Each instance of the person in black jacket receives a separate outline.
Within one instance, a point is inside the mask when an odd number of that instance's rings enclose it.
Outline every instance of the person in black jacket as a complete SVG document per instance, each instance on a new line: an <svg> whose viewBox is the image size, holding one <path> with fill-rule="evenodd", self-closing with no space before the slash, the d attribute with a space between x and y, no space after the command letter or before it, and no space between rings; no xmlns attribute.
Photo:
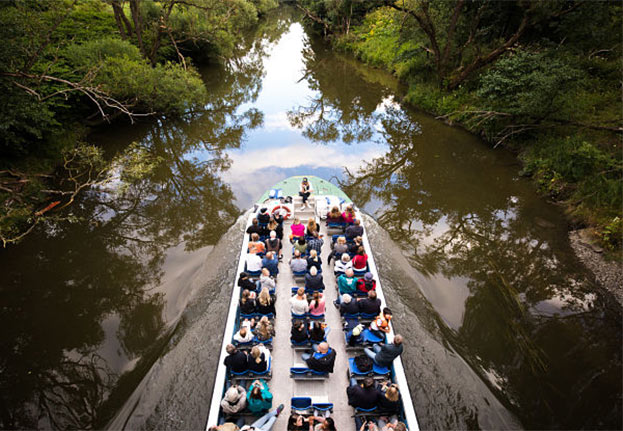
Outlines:
<svg viewBox="0 0 623 431"><path fill-rule="evenodd" d="M241 272L237 283L241 290L247 289L250 291L256 291L257 287L257 283L250 279L249 275L245 272Z"/></svg>
<svg viewBox="0 0 623 431"><path fill-rule="evenodd" d="M358 301L358 309L360 313L365 313L376 316L380 314L381 310L381 300L377 298L376 290L372 290L368 292L368 297L362 299Z"/></svg>
<svg viewBox="0 0 623 431"><path fill-rule="evenodd" d="M247 371L247 356L245 352L238 350L233 344L229 344L225 347L228 354L224 361L224 365L231 371L239 373Z"/></svg>
<svg viewBox="0 0 623 431"><path fill-rule="evenodd" d="M313 266L309 267L309 257L308 260L308 264L309 272L305 276L305 289L309 291L321 291L325 289L325 286L323 282L323 277L322 273L319 273L317 267Z"/></svg>
<svg viewBox="0 0 623 431"><path fill-rule="evenodd" d="M251 294L251 293L248 289L244 289L239 303L240 313L243 314L254 314L256 307L255 298L254 300L255 293Z"/></svg>
<svg viewBox="0 0 623 431"><path fill-rule="evenodd" d="M257 217L258 222L264 224L268 224L270 220L271 216L270 215L267 211L267 207L263 207L258 214Z"/></svg>
<svg viewBox="0 0 623 431"><path fill-rule="evenodd" d="M400 397L399 388L397 384L386 381L377 386L377 405L378 409L384 412L393 413L397 413L400 408Z"/></svg>
<svg viewBox="0 0 623 431"><path fill-rule="evenodd" d="M262 345L263 349L258 346L254 346L251 350L250 354L247 357L247 366L249 370L259 372L265 372L268 366L268 361L267 354L268 350ZM265 348L265 352L263 351Z"/></svg>
<svg viewBox="0 0 623 431"><path fill-rule="evenodd" d="M378 365L382 367L389 367L395 358L399 356L403 351L403 336L396 334L391 344L373 344L373 350L368 348L364 348L364 353L374 361Z"/></svg>
<svg viewBox="0 0 623 431"><path fill-rule="evenodd" d="M303 358L310 369L321 372L333 372L336 355L336 351L330 347L327 342L321 342L318 347L318 351L317 351L310 355L308 354L303 354Z"/></svg>
<svg viewBox="0 0 623 431"><path fill-rule="evenodd" d="M249 235L249 239L251 242L252 238L252 234L257 232L258 236L262 234L264 230L263 228L259 226L259 222L257 218L254 218L251 225L247 228L246 233L250 234Z"/></svg>
<svg viewBox="0 0 623 431"><path fill-rule="evenodd" d="M375 387L374 380L370 377L366 377L363 381L363 386L359 385L355 379L351 377L351 384L347 389L348 404L356 408L370 409L377 406L378 393Z"/></svg>
<svg viewBox="0 0 623 431"><path fill-rule="evenodd" d="M347 240L353 239L357 237L361 237L363 234L363 226L361 226L361 223L359 219L355 219L354 224L351 225L346 228L345 233Z"/></svg>
<svg viewBox="0 0 623 431"><path fill-rule="evenodd" d="M300 320L295 320L292 326L291 333L291 341L298 343L304 342L308 340L308 333L306 323Z"/></svg>
<svg viewBox="0 0 623 431"><path fill-rule="evenodd" d="M345 314L357 314L359 311L358 302L352 299L352 297L348 294L344 294L342 297L342 302L339 309L342 316Z"/></svg>

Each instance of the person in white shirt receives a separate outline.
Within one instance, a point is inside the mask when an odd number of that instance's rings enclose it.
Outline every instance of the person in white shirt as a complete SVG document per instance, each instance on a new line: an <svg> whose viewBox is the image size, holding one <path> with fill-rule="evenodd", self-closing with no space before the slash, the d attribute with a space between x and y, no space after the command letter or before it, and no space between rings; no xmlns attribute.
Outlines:
<svg viewBox="0 0 623 431"><path fill-rule="evenodd" d="M247 343L252 341L254 336L251 330L251 323L249 320L245 319L242 324L239 330L233 337L234 340L239 343Z"/></svg>
<svg viewBox="0 0 623 431"><path fill-rule="evenodd" d="M334 265L334 272L337 273L345 273L348 269L352 269L352 263L350 257L347 253L343 253L341 259L336 261Z"/></svg>
<svg viewBox="0 0 623 431"><path fill-rule="evenodd" d="M305 293L305 289L301 287L298 290L296 295L290 298L291 310L293 314L301 315L307 313L309 309L309 306L306 297Z"/></svg>
<svg viewBox="0 0 623 431"><path fill-rule="evenodd" d="M252 253L248 253L250 254L247 254L246 262L247 266L247 272L253 272L260 271L262 268L262 258L258 256L259 255Z"/></svg>

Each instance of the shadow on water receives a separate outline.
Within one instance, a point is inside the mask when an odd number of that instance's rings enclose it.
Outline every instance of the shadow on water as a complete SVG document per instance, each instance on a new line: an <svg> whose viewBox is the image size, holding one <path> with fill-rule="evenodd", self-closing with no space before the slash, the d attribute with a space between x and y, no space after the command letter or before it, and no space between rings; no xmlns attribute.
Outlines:
<svg viewBox="0 0 623 431"><path fill-rule="evenodd" d="M178 320L193 290L202 287L191 282L195 274L205 272L204 258L239 215L231 188L220 179L231 163L223 150L239 147L247 131L262 124L262 113L252 108L240 109L242 105L254 101L261 87L266 43L277 38L288 26L288 20L276 18L257 28L238 48L239 54L222 66L210 66L204 76L210 89L205 110L177 121L163 119L133 127L122 127L92 134L91 141L104 143L111 157L134 141L153 168L145 178L122 190L94 189L82 195L64 222L43 227L16 246L0 252L0 271L2 275L0 320L3 330L0 336L0 428L73 428L86 429L104 426L119 409L154 363L175 339ZM183 262L170 273L185 273L183 280L170 291L163 289L165 266L174 258ZM199 255L190 269L179 256L189 256L194 253Z"/></svg>

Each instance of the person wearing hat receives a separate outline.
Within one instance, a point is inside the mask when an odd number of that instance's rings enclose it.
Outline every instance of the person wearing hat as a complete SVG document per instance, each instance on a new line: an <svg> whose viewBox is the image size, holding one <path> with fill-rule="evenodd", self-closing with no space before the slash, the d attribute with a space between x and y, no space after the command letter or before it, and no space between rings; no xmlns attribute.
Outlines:
<svg viewBox="0 0 623 431"><path fill-rule="evenodd" d="M228 388L221 402L221 407L224 414L235 414L240 412L246 408L246 390L242 386L234 384Z"/></svg>
<svg viewBox="0 0 623 431"><path fill-rule="evenodd" d="M257 216L258 222L261 224L267 225L269 223L270 219L270 215L268 212L266 207L262 207L259 212Z"/></svg>
<svg viewBox="0 0 623 431"><path fill-rule="evenodd" d="M363 278L358 279L357 282L357 290L362 292L367 293L373 290L375 290L376 286L376 281L375 281L371 272L366 272Z"/></svg>
<svg viewBox="0 0 623 431"><path fill-rule="evenodd" d="M301 183L300 187L299 194L302 198L303 202L301 208L301 210L306 208L307 206L307 201L309 197L313 191L311 184L306 177L304 177Z"/></svg>
<svg viewBox="0 0 623 431"><path fill-rule="evenodd" d="M347 344L350 346L356 346L356 345L361 343L362 341L362 334L364 329L364 325L360 324L358 324L351 330L347 332L346 337Z"/></svg>

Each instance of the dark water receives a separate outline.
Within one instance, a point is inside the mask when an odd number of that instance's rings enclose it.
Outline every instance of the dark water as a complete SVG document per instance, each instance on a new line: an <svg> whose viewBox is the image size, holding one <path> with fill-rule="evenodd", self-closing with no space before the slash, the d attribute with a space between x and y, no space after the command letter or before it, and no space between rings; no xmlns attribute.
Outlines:
<svg viewBox="0 0 623 431"><path fill-rule="evenodd" d="M43 227L16 247L0 251L0 351L0 417L2 428L202 428L206 417L222 327L241 237L240 209L248 207L268 186L290 175L304 173L333 178L375 218L366 222L399 332L410 334L403 358L422 429L477 428L621 429L621 309L610 295L600 289L572 253L567 240L567 227L560 210L537 197L530 182L518 176L520 168L512 155L490 149L470 135L399 104L403 90L391 76L336 53L306 34L295 11L284 7L263 21L238 47L238 55L224 64L201 69L211 96L204 112L176 121L164 119L131 127L116 126L94 133L90 140L104 145L111 156L133 143L152 157L156 166L147 178L122 195L94 190L81 196L64 223Z"/></svg>

